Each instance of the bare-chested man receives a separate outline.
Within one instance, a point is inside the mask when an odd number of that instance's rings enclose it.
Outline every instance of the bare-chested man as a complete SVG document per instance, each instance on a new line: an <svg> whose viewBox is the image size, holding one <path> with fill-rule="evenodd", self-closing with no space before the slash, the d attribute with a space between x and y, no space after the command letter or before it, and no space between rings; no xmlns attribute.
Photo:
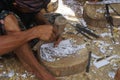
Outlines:
<svg viewBox="0 0 120 80"><path fill-rule="evenodd" d="M49 41L47 40L53 41L55 40L57 35L56 34L56 30L52 27L54 26L49 25L49 23L45 20L44 19L39 12L39 11L46 6L42 7L41 7L42 5L39 6L38 3L35 7L34 5L40 1L46 1L50 2L47 0L0 0L0 34L1 32L0 39L0 55L2 55L6 54L11 51L15 51L14 52L22 63L26 68L29 71L33 72L39 79L44 80L57 80L42 66L41 66L34 56L33 53L28 44L28 40L29 41L33 39L38 38L40 40ZM30 22L31 24L32 20L38 22L38 24L40 23L39 22L43 23L44 25L38 25L33 27L23 31L21 31L21 27L27 26L27 29ZM32 4L27 4L29 2Z"/></svg>

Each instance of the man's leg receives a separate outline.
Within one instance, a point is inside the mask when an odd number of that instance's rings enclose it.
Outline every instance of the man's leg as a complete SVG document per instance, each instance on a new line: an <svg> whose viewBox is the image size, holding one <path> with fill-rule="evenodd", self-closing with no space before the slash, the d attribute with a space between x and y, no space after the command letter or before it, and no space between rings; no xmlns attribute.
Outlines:
<svg viewBox="0 0 120 80"><path fill-rule="evenodd" d="M42 66L41 66L34 56L33 53L29 47L28 44L25 44L21 46L15 50L16 55L17 55L21 62L25 62L23 63L30 67L37 76L38 77L42 79L43 80L55 80L54 76L53 78L52 75L51 76L47 70L46 72L46 69ZM7 32L7 34L12 34L13 32L20 31L17 19L16 18L14 15L8 15L5 19L4 21L5 29Z"/></svg>

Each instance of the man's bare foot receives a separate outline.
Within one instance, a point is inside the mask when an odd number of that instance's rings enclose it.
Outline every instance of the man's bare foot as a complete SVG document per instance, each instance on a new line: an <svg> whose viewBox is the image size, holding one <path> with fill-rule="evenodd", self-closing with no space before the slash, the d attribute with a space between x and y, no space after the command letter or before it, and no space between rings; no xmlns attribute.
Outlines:
<svg viewBox="0 0 120 80"><path fill-rule="evenodd" d="M35 72L34 73L36 76L37 77L40 79L45 80L56 80L55 77L54 77L50 74L49 73L45 73L45 72L41 74L42 73Z"/></svg>
<svg viewBox="0 0 120 80"><path fill-rule="evenodd" d="M38 79L47 80L56 80L54 77L45 70L44 69L38 70L35 69L31 67L23 61L21 61L21 62L26 70L30 73L36 75L36 77L40 78Z"/></svg>

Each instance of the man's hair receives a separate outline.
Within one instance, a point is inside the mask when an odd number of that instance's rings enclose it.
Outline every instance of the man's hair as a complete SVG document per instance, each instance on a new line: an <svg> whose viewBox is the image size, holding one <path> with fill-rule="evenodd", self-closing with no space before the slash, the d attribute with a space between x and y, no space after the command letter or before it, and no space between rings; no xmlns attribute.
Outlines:
<svg viewBox="0 0 120 80"><path fill-rule="evenodd" d="M15 1L17 4L18 5L23 8L26 8L33 12L37 12L44 8L45 9L47 9L47 6L50 1L51 0L15 0Z"/></svg>

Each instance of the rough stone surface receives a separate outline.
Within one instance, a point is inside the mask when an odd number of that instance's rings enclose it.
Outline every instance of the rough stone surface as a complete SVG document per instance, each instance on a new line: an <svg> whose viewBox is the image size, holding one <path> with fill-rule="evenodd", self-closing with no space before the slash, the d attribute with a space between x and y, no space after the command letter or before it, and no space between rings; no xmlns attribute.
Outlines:
<svg viewBox="0 0 120 80"><path fill-rule="evenodd" d="M84 7L83 16L87 24L91 26L98 27L106 27L106 19L104 15L105 15L105 5L101 4L85 4ZM119 21L120 19L120 18L115 18L114 16L117 16L115 12L110 8L110 12L111 16L113 16L113 21L114 25L120 25ZM119 9L120 5L120 4L111 4L112 7L119 13L120 13L120 7Z"/></svg>
<svg viewBox="0 0 120 80"><path fill-rule="evenodd" d="M79 51L79 54L73 55L68 56L60 59L61 60L57 60L53 62L49 62L42 60L41 61L43 64L53 75L58 76L66 76L78 73L85 71L87 63L88 57L88 53L87 49L83 49Z"/></svg>

